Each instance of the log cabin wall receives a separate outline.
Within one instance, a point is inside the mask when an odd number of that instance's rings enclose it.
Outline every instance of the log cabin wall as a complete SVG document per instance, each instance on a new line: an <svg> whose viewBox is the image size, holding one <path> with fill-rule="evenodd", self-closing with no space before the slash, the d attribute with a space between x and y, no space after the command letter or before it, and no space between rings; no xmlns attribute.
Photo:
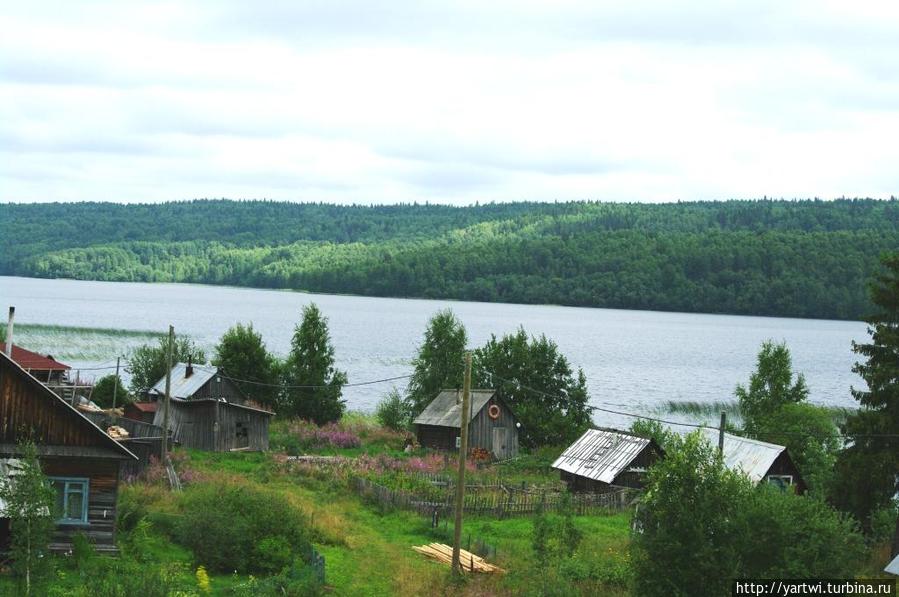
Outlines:
<svg viewBox="0 0 899 597"><path fill-rule="evenodd" d="M419 424L417 426L417 441L423 447L441 450L452 450L456 449L455 439L459 434L459 428Z"/></svg>
<svg viewBox="0 0 899 597"><path fill-rule="evenodd" d="M88 525L57 525L51 544L52 551L63 552L71 549L74 536L78 533L83 533L100 552L115 552L117 491L119 479L119 461L111 459L54 458L46 457L41 459L43 473L49 477L85 478L89 479L88 492Z"/></svg>

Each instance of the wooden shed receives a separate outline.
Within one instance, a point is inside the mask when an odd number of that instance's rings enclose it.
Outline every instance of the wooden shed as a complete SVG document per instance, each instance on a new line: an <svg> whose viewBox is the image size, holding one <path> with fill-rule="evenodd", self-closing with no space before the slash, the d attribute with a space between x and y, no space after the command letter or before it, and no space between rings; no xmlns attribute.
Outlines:
<svg viewBox="0 0 899 597"><path fill-rule="evenodd" d="M513 412L494 389L478 389L470 392L471 403L469 429L469 450L482 449L497 459L509 458L517 455L519 446L518 435L519 423ZM462 390L443 390L438 395L413 422L415 426L418 443L424 447L445 450L458 450L457 441L461 431Z"/></svg>
<svg viewBox="0 0 899 597"><path fill-rule="evenodd" d="M124 417L129 419L146 423L152 424L159 404L157 401L140 401L126 404L124 408Z"/></svg>
<svg viewBox="0 0 899 597"><path fill-rule="evenodd" d="M120 465L122 461L136 461L137 457L59 397L4 354L0 353L0 472L4 473L0 481L8 482L20 466L18 446L24 431L36 442L42 469L57 492L57 503L60 516L50 548L55 551L71 550L75 533L84 533L100 552L116 552L116 512ZM9 544L9 519L0 517L0 543Z"/></svg>
<svg viewBox="0 0 899 597"><path fill-rule="evenodd" d="M606 493L622 487L639 488L644 487L645 475L649 467L664 455L664 451L654 440L621 431L608 429L590 429L564 451L551 467L560 471L561 480L565 482L571 491Z"/></svg>
<svg viewBox="0 0 899 597"><path fill-rule="evenodd" d="M212 451L247 450L267 450L269 422L274 413L250 405L239 388L216 368L180 363L172 369L170 395L169 430L174 441L186 447ZM164 426L165 410L163 403L165 392L165 377L150 390L150 396L160 402L154 416L153 425Z"/></svg>
<svg viewBox="0 0 899 597"><path fill-rule="evenodd" d="M723 455L725 463L729 468L742 472L755 484L764 482L776 485L782 488L793 488L797 494L805 494L807 487L800 472L793 461L786 447L726 433L724 437ZM719 429L703 428L702 432L712 445L718 447Z"/></svg>

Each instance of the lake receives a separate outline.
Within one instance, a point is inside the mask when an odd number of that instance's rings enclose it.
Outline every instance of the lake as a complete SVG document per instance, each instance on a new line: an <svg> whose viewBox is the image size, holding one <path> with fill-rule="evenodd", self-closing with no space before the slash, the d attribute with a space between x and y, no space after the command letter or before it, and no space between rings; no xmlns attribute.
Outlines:
<svg viewBox="0 0 899 597"><path fill-rule="evenodd" d="M544 334L553 339L574 367L582 367L588 379L592 405L644 414L663 413L666 401L731 402L736 383L747 383L761 344L766 340L785 341L793 354L794 371L805 373L815 404L855 407L848 389L864 384L850 369L856 360L850 343L867 339L866 326L860 322L696 314L430 300L375 298L184 284L121 283L0 277L0 306L16 305L16 322L84 327L166 331L171 323L179 334L190 334L210 354L220 335L236 322L252 322L272 352L284 357L303 306L314 301L328 318L339 368L346 370L351 383L406 375L430 315L449 306L466 325L472 347L482 345L493 334L502 335L523 326L531 334ZM50 353L78 368L114 365L115 356L147 340L138 336L96 340L66 334L35 340L38 346L29 346L27 332L16 336L27 347ZM371 410L391 383L345 389L345 395L350 409ZM593 419L599 425L628 426L627 418L597 412ZM83 378L111 371L82 372ZM671 415L682 420L695 420L684 415ZM406 380L395 382L402 390Z"/></svg>

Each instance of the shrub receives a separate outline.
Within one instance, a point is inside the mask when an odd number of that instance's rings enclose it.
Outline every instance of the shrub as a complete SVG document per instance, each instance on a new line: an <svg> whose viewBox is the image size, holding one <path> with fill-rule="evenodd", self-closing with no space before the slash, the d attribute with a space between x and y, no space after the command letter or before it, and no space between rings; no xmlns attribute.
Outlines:
<svg viewBox="0 0 899 597"><path fill-rule="evenodd" d="M377 404L376 411L376 418L381 425L389 429L396 431L403 431L408 427L410 420L410 413L407 405L402 398L395 387Z"/></svg>
<svg viewBox="0 0 899 597"><path fill-rule="evenodd" d="M269 572L272 566L267 558L284 546L289 550L287 561L292 557L307 552L309 548L309 532L302 514L293 508L286 499L276 493L247 484L235 483L202 483L187 488L179 504L181 516L175 526L175 539L193 551L198 562L212 571ZM257 550L267 540L263 549Z"/></svg>

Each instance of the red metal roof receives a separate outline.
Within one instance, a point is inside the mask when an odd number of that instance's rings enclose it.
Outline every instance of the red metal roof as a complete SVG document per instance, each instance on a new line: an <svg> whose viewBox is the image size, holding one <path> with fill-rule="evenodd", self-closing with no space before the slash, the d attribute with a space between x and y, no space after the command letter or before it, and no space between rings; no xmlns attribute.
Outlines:
<svg viewBox="0 0 899 597"><path fill-rule="evenodd" d="M55 371L62 371L69 370L70 366L66 365L55 360L49 355L44 356L13 344L11 357L19 366L26 370ZM6 346L4 342L0 342L0 351L5 354Z"/></svg>
<svg viewBox="0 0 899 597"><path fill-rule="evenodd" d="M149 413L155 413L158 409L158 402L134 402L129 405L142 412Z"/></svg>

